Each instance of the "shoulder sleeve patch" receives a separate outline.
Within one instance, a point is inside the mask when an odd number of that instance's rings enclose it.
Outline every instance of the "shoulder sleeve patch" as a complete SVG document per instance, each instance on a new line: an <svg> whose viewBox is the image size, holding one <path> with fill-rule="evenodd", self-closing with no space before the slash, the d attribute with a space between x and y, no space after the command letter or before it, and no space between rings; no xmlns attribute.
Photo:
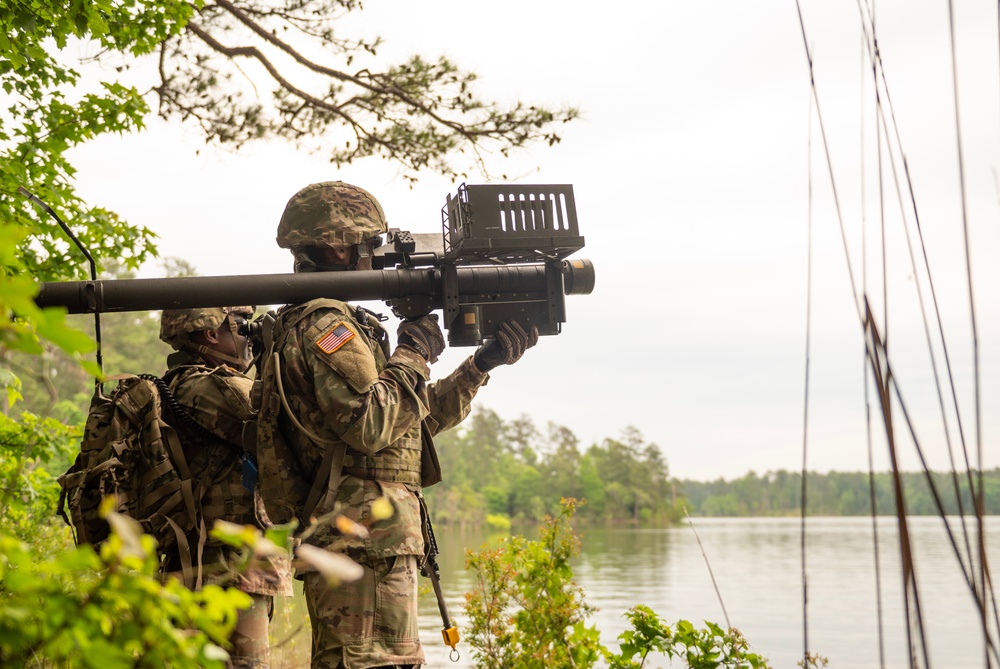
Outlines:
<svg viewBox="0 0 1000 669"><path fill-rule="evenodd" d="M366 338L353 329L350 324L342 320L338 320L328 326L312 339L311 346L314 356L343 377L356 393L366 393L378 378L376 362Z"/></svg>
<svg viewBox="0 0 1000 669"><path fill-rule="evenodd" d="M317 347L326 354L331 354L339 349L345 344L356 336L354 332L344 324L340 323L325 333L317 342Z"/></svg>

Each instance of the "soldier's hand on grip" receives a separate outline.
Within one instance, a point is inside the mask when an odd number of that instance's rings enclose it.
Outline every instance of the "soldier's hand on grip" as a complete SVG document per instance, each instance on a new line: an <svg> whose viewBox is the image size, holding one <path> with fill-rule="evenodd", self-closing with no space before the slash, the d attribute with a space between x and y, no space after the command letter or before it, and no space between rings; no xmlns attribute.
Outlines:
<svg viewBox="0 0 1000 669"><path fill-rule="evenodd" d="M445 340L438 324L438 314L429 314L413 320L401 322L397 331L397 345L406 347L416 352L430 363L435 363L445 348Z"/></svg>
<svg viewBox="0 0 1000 669"><path fill-rule="evenodd" d="M530 332L526 332L518 322L513 320L509 320L501 323L494 338L488 341L478 348L474 356L474 362L477 369L484 373L488 372L500 365L509 365L518 361L527 349L533 347L538 341L538 327L532 326Z"/></svg>

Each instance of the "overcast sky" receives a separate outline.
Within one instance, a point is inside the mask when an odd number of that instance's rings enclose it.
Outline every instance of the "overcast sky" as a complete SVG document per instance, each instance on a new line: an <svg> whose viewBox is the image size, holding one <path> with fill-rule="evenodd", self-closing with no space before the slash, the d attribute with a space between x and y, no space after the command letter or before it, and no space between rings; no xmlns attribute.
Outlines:
<svg viewBox="0 0 1000 669"><path fill-rule="evenodd" d="M492 172L519 175L522 183L572 183L587 257L596 265L597 286L592 295L567 298L568 321L559 337L547 337L515 367L498 369L477 402L510 420L527 413L542 429L549 421L570 427L586 446L633 426L662 449L676 477L704 479L802 467L810 217L812 221L812 281L808 438L809 469L867 469L863 343L815 109L811 104L807 62L794 0L606 3L557 0L486 5L450 0L405 3L371 0L351 26L386 38L385 57L445 54L481 75L479 93L496 99L579 106L584 118L565 127L564 142L491 162ZM162 255L186 258L203 275L288 272L291 257L273 244L276 225L288 197L307 183L338 179L359 184L379 197L392 227L437 232L441 205L459 184L427 173L411 191L394 166L373 158L337 171L319 156L278 143L256 145L234 154L203 147L196 132L154 120L146 133L91 143L75 153L81 195L157 232ZM922 269L913 274L887 155L883 182L888 286L884 291L873 95L870 68L863 61L859 9L853 0L835 3L803 0L803 11L855 284L859 293L866 285L883 329L887 293L891 361L930 464L945 468L948 459L915 287L930 295ZM892 102L913 181L970 452L976 458L972 342L954 113L947 3L924 0L877 0L877 28ZM1000 464L997 441L1000 394L1000 314L997 309L1000 208L996 180L1000 147L1000 89L997 7L991 0L956 0L960 102L974 292L979 332L982 432L987 466ZM873 394L871 400L876 467L884 470L888 461ZM918 466L912 445L899 421L903 467ZM435 369L444 374L471 351L449 350ZM959 460L957 431L950 411L948 424ZM916 245L916 230L909 210L905 221Z"/></svg>

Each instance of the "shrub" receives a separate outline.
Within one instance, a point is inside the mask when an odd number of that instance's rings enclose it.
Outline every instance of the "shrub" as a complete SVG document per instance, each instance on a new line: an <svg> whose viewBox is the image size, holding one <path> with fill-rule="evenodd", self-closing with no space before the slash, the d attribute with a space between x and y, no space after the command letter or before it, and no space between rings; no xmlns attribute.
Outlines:
<svg viewBox="0 0 1000 669"><path fill-rule="evenodd" d="M172 578L161 584L156 574L158 568L153 539L144 535L136 522L112 512L107 516L114 532L98 553L87 544L44 559L23 542L7 534L0 534L0 666L44 667L49 666L80 666L107 669L170 667L174 669L223 668L229 656L223 647L236 621L237 608L250 605L249 597L237 590L211 586L194 593Z"/></svg>
<svg viewBox="0 0 1000 669"><path fill-rule="evenodd" d="M470 622L467 638L477 667L484 669L525 669L541 667L548 669L587 669L603 659L610 669L642 669L650 653L680 659L691 669L765 669L769 666L763 656L753 653L738 629L723 630L719 625L706 621L705 628L697 628L684 619L669 627L649 607L638 605L624 614L633 627L619 635L619 651L614 653L600 643L598 629L585 623L595 610L585 602L583 591L573 580L569 560L580 553L580 538L568 525L578 505L575 499L563 499L560 515L545 517L537 542L518 536L500 539L499 546L466 553L466 567L476 573L476 587L466 595L466 613Z"/></svg>

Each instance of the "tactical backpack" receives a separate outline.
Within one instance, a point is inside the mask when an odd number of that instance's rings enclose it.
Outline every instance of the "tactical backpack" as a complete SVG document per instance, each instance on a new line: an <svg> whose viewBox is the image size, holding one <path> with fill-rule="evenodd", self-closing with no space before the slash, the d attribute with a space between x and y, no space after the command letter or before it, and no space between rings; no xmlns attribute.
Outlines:
<svg viewBox="0 0 1000 669"><path fill-rule="evenodd" d="M87 543L98 546L108 538L110 527L100 513L101 501L112 495L116 498L113 510L139 521L145 532L156 539L162 565L181 564L183 580L191 587L201 587L201 558L207 532L200 504L207 485L193 479L176 430L164 418L165 411L172 419L217 442L222 441L196 423L172 397L164 380L152 375L113 375L118 384L111 394L96 393L91 403L80 451L74 463L58 480L60 487L59 514L74 530L77 544ZM217 471L230 462L226 457L215 457L213 461L221 461ZM202 481L210 481L215 476L207 471Z"/></svg>

